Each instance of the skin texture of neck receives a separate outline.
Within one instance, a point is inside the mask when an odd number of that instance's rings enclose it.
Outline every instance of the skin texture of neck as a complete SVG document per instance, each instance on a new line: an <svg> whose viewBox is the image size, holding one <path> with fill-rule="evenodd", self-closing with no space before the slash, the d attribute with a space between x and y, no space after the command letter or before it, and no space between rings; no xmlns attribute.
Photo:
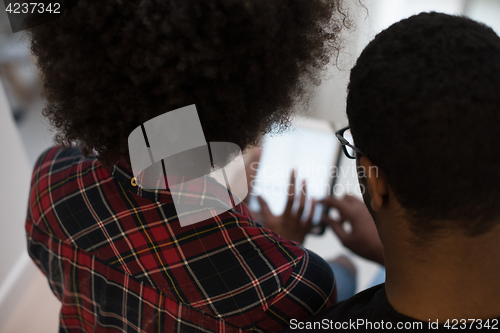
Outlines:
<svg viewBox="0 0 500 333"><path fill-rule="evenodd" d="M379 229L384 247L386 266L386 294L391 305L400 313L424 321L433 320L443 324L449 319L491 319L500 317L500 231L499 225L487 233L472 238L465 236L461 231L440 232L431 236L422 242L416 242L413 233L409 230L407 221L390 216L379 216Z"/></svg>

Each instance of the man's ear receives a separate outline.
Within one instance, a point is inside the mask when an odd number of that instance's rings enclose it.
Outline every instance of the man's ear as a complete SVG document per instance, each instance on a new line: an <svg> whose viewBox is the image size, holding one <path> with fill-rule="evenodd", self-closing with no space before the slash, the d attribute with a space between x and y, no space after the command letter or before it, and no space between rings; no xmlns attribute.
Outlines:
<svg viewBox="0 0 500 333"><path fill-rule="evenodd" d="M384 202L384 198L388 193L388 185L386 177L382 170L377 166L366 156L362 156L359 160L359 165L363 168L364 174L366 178L366 188L371 198L371 203L370 203L372 210L376 212L383 206Z"/></svg>

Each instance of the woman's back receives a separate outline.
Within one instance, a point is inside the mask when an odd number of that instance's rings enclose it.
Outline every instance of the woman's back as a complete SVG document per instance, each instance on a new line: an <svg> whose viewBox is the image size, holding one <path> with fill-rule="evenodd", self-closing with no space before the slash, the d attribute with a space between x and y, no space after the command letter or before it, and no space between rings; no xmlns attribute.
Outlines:
<svg viewBox="0 0 500 333"><path fill-rule="evenodd" d="M76 143L82 150L53 147L40 157L33 174L27 225L30 255L47 276L53 291L62 302L61 327L70 332L236 331L241 330L276 331L288 326L289 320L306 318L335 300L335 284L330 268L322 259L251 221L247 209L241 205L205 221L184 227L180 227L172 197L168 190L149 190L132 185L127 137L132 131L146 121L172 110L195 103L207 142L228 142L237 144L242 150L256 143L261 135L275 126L286 125L294 110L307 104L311 83L318 83L323 69L337 49L337 36L344 24L338 0L254 0L227 0L205 1L167 0L115 1L65 0L60 4L73 6L55 19L28 30L42 76L46 100L45 114L57 130L59 144ZM192 199L217 198L218 185L208 182L200 193L189 193ZM95 151L97 156L84 157Z"/></svg>

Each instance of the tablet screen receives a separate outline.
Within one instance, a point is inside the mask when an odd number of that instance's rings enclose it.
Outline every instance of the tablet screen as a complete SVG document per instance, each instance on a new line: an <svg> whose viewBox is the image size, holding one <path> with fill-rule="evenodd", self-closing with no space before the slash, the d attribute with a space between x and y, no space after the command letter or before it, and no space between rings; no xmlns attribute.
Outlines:
<svg viewBox="0 0 500 333"><path fill-rule="evenodd" d="M321 199L330 193L331 180L335 172L337 153L340 146L332 128L328 122L308 119L302 119L295 122L291 129L282 134L265 136L263 143L263 149L255 177L250 206L251 210L260 211L260 207L255 196L260 195L267 203L273 214L281 215L285 208L289 186L291 171L295 168L297 178L295 191L296 196L300 195L302 180L306 179L307 197L308 204L314 198ZM318 206L315 212L314 222L318 224L321 219L321 210ZM302 218L307 217L311 208L307 204Z"/></svg>

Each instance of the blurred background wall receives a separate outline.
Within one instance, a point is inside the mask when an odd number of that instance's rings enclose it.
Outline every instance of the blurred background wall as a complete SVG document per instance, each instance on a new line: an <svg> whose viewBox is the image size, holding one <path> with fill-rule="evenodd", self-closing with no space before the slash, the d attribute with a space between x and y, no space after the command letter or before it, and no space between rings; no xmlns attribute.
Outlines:
<svg viewBox="0 0 500 333"><path fill-rule="evenodd" d="M349 72L364 47L374 38L377 33L402 19L424 11L434 11L467 16L473 19L487 24L500 34L500 0L360 0L364 8L355 0L344 1L349 4L351 9L351 16L353 16L354 26L346 35L347 40L338 60L337 66L332 66L326 79L318 90L315 109L311 111L311 115L315 117L335 121L342 125L347 125L347 119L345 115L345 100L347 93L346 89L349 77Z"/></svg>
<svg viewBox="0 0 500 333"><path fill-rule="evenodd" d="M31 169L39 154L51 145L52 135L41 115L43 103L39 98L40 86L37 74L28 51L29 42L24 37L23 33L12 34L7 20L4 5L0 2L0 78L5 95L0 90L0 169L1 173L0 200L0 225L2 229L0 236L0 332L31 333L57 332L59 303L51 293L44 278L27 256L24 235L24 220L27 203ZM333 121L340 126L348 124L345 114L345 101L349 70L364 47L378 32L401 19L423 11L437 11L468 16L489 25L500 34L500 0L361 0L362 5L356 0L344 1L350 5L354 28L345 34L346 42L335 66L331 66L323 83L317 90L317 94L309 112L309 116ZM355 256L342 247L331 231L320 237L308 236L304 245L326 258L341 254L349 255L355 263L359 274L358 290L364 289L379 267L375 264ZM356 182L354 178L341 181Z"/></svg>

